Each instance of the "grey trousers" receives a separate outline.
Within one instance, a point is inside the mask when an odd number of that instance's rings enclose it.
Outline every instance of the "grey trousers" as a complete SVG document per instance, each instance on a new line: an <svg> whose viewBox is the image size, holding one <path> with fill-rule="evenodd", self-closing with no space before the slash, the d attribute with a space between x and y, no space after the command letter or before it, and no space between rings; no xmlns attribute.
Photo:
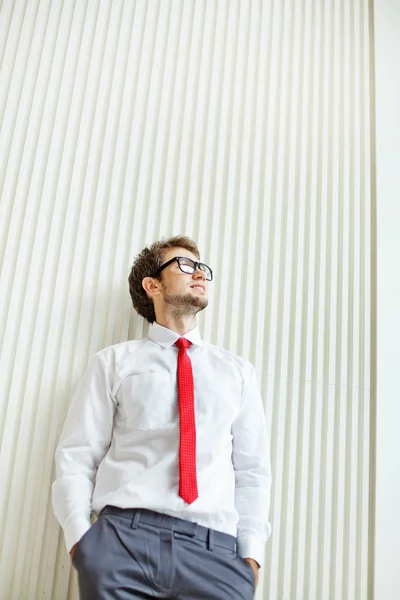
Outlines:
<svg viewBox="0 0 400 600"><path fill-rule="evenodd" d="M255 591L253 568L235 552L236 541L234 537L190 522L142 509L121 509L113 507L105 507L96 522L80 540L74 553L73 564L78 573L80 600L91 600L173 599L182 600L253 600Z"/></svg>

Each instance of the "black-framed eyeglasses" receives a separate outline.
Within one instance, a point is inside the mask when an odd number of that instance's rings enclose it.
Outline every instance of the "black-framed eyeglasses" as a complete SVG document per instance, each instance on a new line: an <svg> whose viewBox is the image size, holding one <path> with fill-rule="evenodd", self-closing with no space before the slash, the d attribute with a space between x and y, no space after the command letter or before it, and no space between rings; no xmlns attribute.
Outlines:
<svg viewBox="0 0 400 600"><path fill-rule="evenodd" d="M213 275L211 268L205 264L201 262L197 262L187 257L175 257L163 264L158 270L151 274L151 277L157 277L161 272L163 270L174 262L177 262L180 270L184 273L191 274L195 272L197 268L201 271L204 272L208 281L212 281Z"/></svg>

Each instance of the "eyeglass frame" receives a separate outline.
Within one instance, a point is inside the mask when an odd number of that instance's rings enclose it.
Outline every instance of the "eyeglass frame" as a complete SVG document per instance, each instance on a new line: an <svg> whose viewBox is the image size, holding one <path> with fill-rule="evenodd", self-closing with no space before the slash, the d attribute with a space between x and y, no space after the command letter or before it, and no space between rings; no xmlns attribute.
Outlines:
<svg viewBox="0 0 400 600"><path fill-rule="evenodd" d="M204 263L195 261L189 257L178 256L171 259L165 263L156 271L149 276L152 277L157 277L163 270L174 262L177 262L179 268L184 274L188 275L192 275L198 268L201 272L206 273L200 267L200 265L204 265L209 271L211 276L211 280L206 278L207 281L213 281L213 274L212 270L209 266ZM194 269L193 273L188 273L182 270L179 261L180 259L189 260L194 264Z"/></svg>

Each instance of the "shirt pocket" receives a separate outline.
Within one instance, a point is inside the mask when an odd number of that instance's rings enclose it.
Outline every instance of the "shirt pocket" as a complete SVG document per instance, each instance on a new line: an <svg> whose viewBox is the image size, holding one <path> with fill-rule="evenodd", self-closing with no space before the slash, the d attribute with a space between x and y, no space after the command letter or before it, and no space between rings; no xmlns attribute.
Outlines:
<svg viewBox="0 0 400 600"><path fill-rule="evenodd" d="M117 397L119 404L118 410L122 419L126 421L130 428L142 430L150 430L164 428L172 425L177 417L177 410L176 391L172 384L170 375L167 373L161 373L154 372L150 373L127 376L121 383L118 392Z"/></svg>

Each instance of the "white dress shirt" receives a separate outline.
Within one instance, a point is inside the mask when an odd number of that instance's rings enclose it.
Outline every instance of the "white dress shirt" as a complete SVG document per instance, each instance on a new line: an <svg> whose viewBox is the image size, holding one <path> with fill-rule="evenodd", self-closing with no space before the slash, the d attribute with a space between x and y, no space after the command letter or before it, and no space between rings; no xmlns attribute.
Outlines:
<svg viewBox="0 0 400 600"><path fill-rule="evenodd" d="M90 517L92 510L98 514L107 504L123 508L144 508L191 521L237 537L237 551L243 558L250 557L262 565L264 560L265 543L272 530L268 520L271 480L269 445L264 411L253 366L247 361L226 350L202 341L198 327L184 335L193 344L188 350L193 369L196 419L198 499L189 505L178 495L179 481L179 413L177 387L177 364L178 348L174 345L180 335L154 322L148 338L120 343L99 351L91 361L74 394L55 455L57 476L52 489L54 513L64 531L67 549L71 549L91 526Z"/></svg>

